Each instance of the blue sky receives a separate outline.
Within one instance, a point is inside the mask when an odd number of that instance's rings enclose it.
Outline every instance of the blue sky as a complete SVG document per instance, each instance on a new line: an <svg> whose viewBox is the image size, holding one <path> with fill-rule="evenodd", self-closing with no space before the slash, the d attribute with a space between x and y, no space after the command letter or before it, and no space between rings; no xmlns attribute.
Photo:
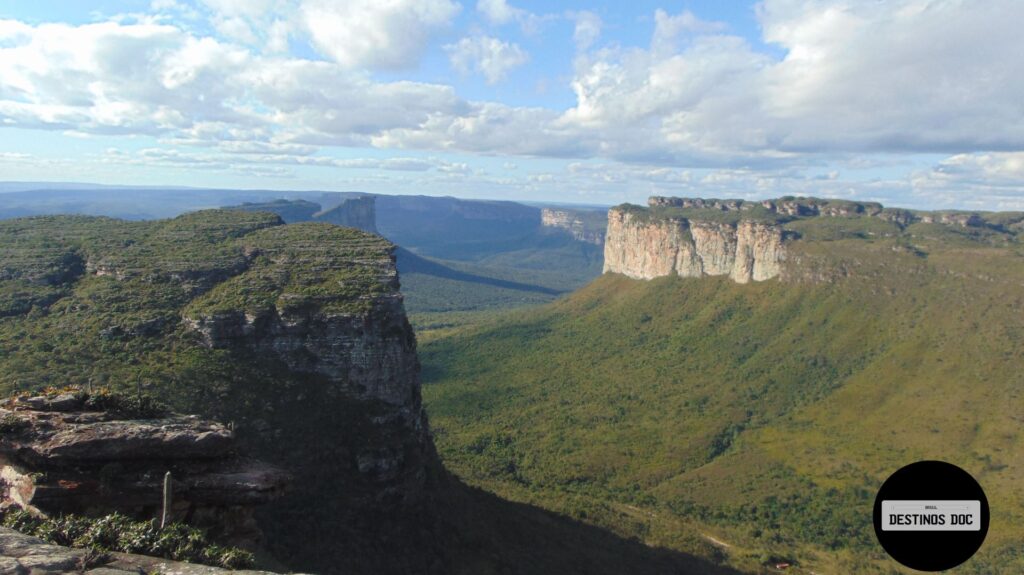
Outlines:
<svg viewBox="0 0 1024 575"><path fill-rule="evenodd" d="M1024 209L1024 57L1020 56L1017 22L1024 21L1024 3L1008 0L890 0L883 2L831 0L568 2L497 0L150 0L83 2L0 2L0 180L56 180L149 185L165 184L240 188L349 190L605 204L642 200L650 194L758 198L791 194L854 198L922 208Z"/></svg>

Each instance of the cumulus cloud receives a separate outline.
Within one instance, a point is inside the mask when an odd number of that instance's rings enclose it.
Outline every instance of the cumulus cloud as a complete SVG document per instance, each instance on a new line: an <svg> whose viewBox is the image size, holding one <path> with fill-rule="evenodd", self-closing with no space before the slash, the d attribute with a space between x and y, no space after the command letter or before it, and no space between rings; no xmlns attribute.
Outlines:
<svg viewBox="0 0 1024 575"><path fill-rule="evenodd" d="M480 35L472 37L462 38L458 43L445 46L453 68L462 73L477 72L483 74L488 84L496 84L505 78L510 71L526 63L529 58L527 53L517 44L506 42L492 37Z"/></svg>
<svg viewBox="0 0 1024 575"><path fill-rule="evenodd" d="M550 16L540 16L523 9L512 6L505 0L478 0L476 7L477 11L482 15L485 21L496 26L502 26L516 21L525 34L535 34L544 21L550 18Z"/></svg>
<svg viewBox="0 0 1024 575"><path fill-rule="evenodd" d="M637 46L596 47L602 28L600 17L587 11L570 15L577 50L569 83L576 101L565 110L462 99L451 86L437 83L380 80L373 71L415 65L438 32L451 24L460 7L452 0L257 0L204 0L215 34L211 36L164 17L73 25L0 21L0 125L95 134L151 135L169 144L212 148L219 154L249 156L262 159L314 157L324 147L344 146L591 159L690 172L690 185L745 185L761 191L774 186L827 193L877 193L884 186L901 192L930 193L956 186L1019 189L1024 133L1024 59L1019 58L1018 22L1024 19L1024 3L1002 0L970 4L952 0L895 0L883 3L846 0L764 0L756 12L764 38L782 52L765 52L717 23L704 21L690 13L655 12L650 40ZM841 178L752 176L846 161L861 154L942 153L949 159L903 183L848 183ZM477 32L445 47L454 68L498 83L529 58L521 46ZM493 25L520 22L530 14L505 2L481 0L475 7ZM679 171L650 175L628 173L644 185L684 185ZM303 58L289 53L289 43L308 42L323 58ZM181 11L181 2L155 0L154 10ZM696 176L699 168L716 171L716 177Z"/></svg>
<svg viewBox="0 0 1024 575"><path fill-rule="evenodd" d="M526 12L524 10L512 7L504 0L479 0L476 6L477 10L492 24L501 25L508 23L524 16Z"/></svg>
<svg viewBox="0 0 1024 575"><path fill-rule="evenodd" d="M304 0L300 7L303 23L309 31L314 45L322 53L348 68L375 67L395 69L407 68L417 62L432 32L448 25L461 7L450 0L349 0L342 2L327 0Z"/></svg>
<svg viewBox="0 0 1024 575"><path fill-rule="evenodd" d="M584 51L589 49L600 37L603 26L603 21L598 15L590 11L581 11L569 14L569 17L574 20L574 31L573 38L578 51Z"/></svg>

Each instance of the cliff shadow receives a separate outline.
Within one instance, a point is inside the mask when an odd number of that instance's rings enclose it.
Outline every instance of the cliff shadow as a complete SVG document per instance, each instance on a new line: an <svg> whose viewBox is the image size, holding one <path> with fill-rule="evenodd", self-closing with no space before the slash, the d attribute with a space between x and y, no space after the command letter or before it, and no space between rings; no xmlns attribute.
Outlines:
<svg viewBox="0 0 1024 575"><path fill-rule="evenodd" d="M561 295L563 291L536 285L499 279L460 271L420 256L404 248L396 249L397 266L400 274L416 273L456 281L480 284L500 288L531 292L554 296Z"/></svg>
<svg viewBox="0 0 1024 575"><path fill-rule="evenodd" d="M627 539L611 532L535 506L505 500L491 493L466 485L453 476L447 504L446 521L456 521L449 528L454 541L448 545L450 573L461 575L513 574L518 575L576 574L583 575L686 575L695 574L718 575L748 575L743 572L707 559L668 549L650 547L635 539Z"/></svg>

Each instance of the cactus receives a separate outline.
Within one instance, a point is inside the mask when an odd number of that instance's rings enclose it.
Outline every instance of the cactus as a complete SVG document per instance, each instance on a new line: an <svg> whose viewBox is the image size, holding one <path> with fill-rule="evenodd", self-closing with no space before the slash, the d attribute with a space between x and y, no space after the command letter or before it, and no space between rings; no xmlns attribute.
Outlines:
<svg viewBox="0 0 1024 575"><path fill-rule="evenodd" d="M172 496L172 475L170 471L165 473L163 488L163 508L160 526L162 530L167 525L171 510Z"/></svg>

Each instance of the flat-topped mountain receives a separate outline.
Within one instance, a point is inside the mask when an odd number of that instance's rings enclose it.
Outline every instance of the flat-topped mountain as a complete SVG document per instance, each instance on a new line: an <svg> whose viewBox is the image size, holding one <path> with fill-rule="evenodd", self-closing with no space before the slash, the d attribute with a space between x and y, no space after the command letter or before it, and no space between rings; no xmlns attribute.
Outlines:
<svg viewBox="0 0 1024 575"><path fill-rule="evenodd" d="M656 197L650 197L647 208L626 204L609 210L604 270L642 280L669 275L692 277L724 275L739 283L765 280L780 276L787 278L806 277L804 246L808 240L888 238L903 240L922 235L962 236L966 238L983 238L996 244L1015 240L1024 227L1024 213L992 213L951 211L929 212L885 208L879 203L790 197L759 201Z"/></svg>
<svg viewBox="0 0 1024 575"><path fill-rule="evenodd" d="M441 466L420 400L420 374L416 339L407 319L395 263L395 246L379 236L318 221L286 225L279 215L256 210L207 210L164 220L132 222L99 217L47 216L0 221L0 395L27 394L25 409L0 420L1 437L28 459L12 461L6 476L32 493L21 500L37 508L46 494L75 512L104 498L88 499L89 488L108 486L149 508L162 474L148 475L133 458L143 453L182 482L179 501L223 508L205 489L243 479L252 489L232 492L263 504L254 512L267 550L287 568L321 573L530 574L707 573L737 575L737 571L676 551L657 549L531 506L511 503L461 484ZM39 398L41 390L69 387L155 395L177 413L197 414L201 419L128 422L84 411L76 397ZM273 479L227 456L216 474L174 459L181 442L186 453L214 460L236 447L293 478L282 493ZM37 555L65 559L79 552L0 544L0 563L29 568ZM138 480L142 495L113 480L96 487L95 476ZM75 500L65 487L80 480L87 501ZM97 470L86 456L115 458ZM23 437L11 432L37 430Z"/></svg>
<svg viewBox="0 0 1024 575"><path fill-rule="evenodd" d="M541 213L541 220L542 226L555 230L563 230L571 234L574 239L599 246L603 244L607 225L607 214L602 210L577 210L561 208L542 208Z"/></svg>
<svg viewBox="0 0 1024 575"><path fill-rule="evenodd" d="M371 195L352 197L346 195L336 194L340 200L338 204L325 208L319 203L303 199L280 199L264 202L248 202L224 208L258 212L269 212L277 214L287 223L308 222L312 221L329 223L341 226L351 227L376 234L376 206L375 197ZM330 194L323 194L324 199Z"/></svg>
<svg viewBox="0 0 1024 575"><path fill-rule="evenodd" d="M797 572L860 574L895 573L899 568L880 549L870 525L870 508L882 482L900 467L921 459L947 460L971 472L983 486L992 507L992 526L982 551L956 573L982 575L1024 573L1024 509L1020 479L1024 473L1024 263L1020 213L908 212L908 218L887 218L879 205L783 198L770 204L712 202L612 209L607 246L610 271L582 289L551 304L500 316L491 322L434 338L421 345L425 399L443 459L469 483L579 517L652 544L726 559L730 565L760 573L774 572L771 560L799 565ZM711 540L718 551L700 550Z"/></svg>
<svg viewBox="0 0 1024 575"><path fill-rule="evenodd" d="M286 224L273 213L213 209L165 220L134 222L83 216L50 216L0 221L0 390L6 394L54 386L107 387L132 393L138 388L154 395L179 412L197 414L234 427L240 444L257 456L294 474L295 481L288 493L258 511L271 552L294 568L345 570L409 566L410 556L369 553L360 548L380 541L383 533L407 533L409 549L435 546L419 535L422 524L411 511L425 496L430 476L440 474L420 400L415 338L404 312L394 261L394 246L379 236L325 223Z"/></svg>

